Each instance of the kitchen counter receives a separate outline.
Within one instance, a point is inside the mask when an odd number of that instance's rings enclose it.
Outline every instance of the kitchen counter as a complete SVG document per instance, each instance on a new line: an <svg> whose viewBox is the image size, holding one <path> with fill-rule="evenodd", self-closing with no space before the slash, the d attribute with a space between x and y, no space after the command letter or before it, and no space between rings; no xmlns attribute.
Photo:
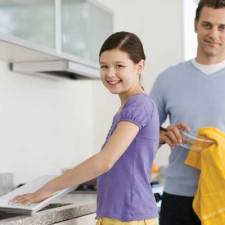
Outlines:
<svg viewBox="0 0 225 225"><path fill-rule="evenodd" d="M96 213L96 194L68 194L55 201L47 207L31 216L24 216L0 212L0 225L48 225L71 219L89 214Z"/></svg>

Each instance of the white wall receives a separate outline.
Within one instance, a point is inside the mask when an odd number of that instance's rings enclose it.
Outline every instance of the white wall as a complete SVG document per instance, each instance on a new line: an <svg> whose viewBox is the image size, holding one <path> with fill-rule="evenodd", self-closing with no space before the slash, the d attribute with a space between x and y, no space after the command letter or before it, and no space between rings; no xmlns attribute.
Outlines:
<svg viewBox="0 0 225 225"><path fill-rule="evenodd" d="M15 176L15 183L22 182L43 174L50 173L54 174L59 173L62 168L67 168L78 163L92 153L93 149L93 124L92 111L93 107L91 82L80 82L64 79L47 79L13 73L8 70L6 62L0 61L0 144L1 153L0 162L0 172L13 172Z"/></svg>
<svg viewBox="0 0 225 225"><path fill-rule="evenodd" d="M146 62L146 69L143 75L143 83L147 93L149 91L152 85L159 72L166 68L168 66L183 60L184 53L183 50L183 32L182 1L178 0L169 0L171 1L159 0L156 1L152 0L122 0L124 1L116 0L98 0L103 4L114 10L115 22L114 31L119 31L123 30L136 33L141 39L143 43L147 59ZM103 142L106 134L111 123L112 116L118 108L119 102L116 96L110 96L100 84L98 85L94 85L94 119L95 141L95 145L96 149L99 149ZM160 165L166 165L168 161L168 157L169 151L167 147L159 151L156 160Z"/></svg>
<svg viewBox="0 0 225 225"><path fill-rule="evenodd" d="M184 56L185 60L188 60L195 57L196 53L197 45L197 39L194 27L194 23L195 13L197 5L196 2L198 1L183 0L183 13L184 23L183 27L184 37L183 43L184 41Z"/></svg>

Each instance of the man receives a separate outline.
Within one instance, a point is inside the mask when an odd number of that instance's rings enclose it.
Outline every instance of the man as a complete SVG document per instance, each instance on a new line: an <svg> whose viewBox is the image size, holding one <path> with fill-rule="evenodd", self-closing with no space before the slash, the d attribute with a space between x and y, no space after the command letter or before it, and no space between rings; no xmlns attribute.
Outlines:
<svg viewBox="0 0 225 225"><path fill-rule="evenodd" d="M169 165L166 174L166 179L160 215L160 225L199 225L201 223L192 209L193 198L197 188L199 175L199 171L184 164L188 150L178 145L182 143L181 131L184 130L195 132L201 127L216 127L225 132L225 37L225 0L200 0L196 11L195 26L198 42L197 55L195 59L170 67L159 75L153 87L151 94L157 104L159 112L161 125L169 115L171 125L160 131L160 144L167 143L172 149L169 160Z"/></svg>

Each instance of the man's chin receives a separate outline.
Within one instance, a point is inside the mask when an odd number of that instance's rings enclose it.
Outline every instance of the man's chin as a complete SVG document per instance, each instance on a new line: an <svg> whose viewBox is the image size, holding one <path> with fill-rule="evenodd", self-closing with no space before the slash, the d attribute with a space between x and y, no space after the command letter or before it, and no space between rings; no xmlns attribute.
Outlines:
<svg viewBox="0 0 225 225"><path fill-rule="evenodd" d="M214 57L218 56L218 52L216 51L205 51L205 53L207 56L208 57Z"/></svg>

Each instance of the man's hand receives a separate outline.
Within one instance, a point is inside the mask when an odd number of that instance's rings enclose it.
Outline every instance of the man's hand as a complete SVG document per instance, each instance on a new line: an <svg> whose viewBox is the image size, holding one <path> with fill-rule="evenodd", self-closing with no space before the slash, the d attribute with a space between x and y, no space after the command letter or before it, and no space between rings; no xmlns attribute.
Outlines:
<svg viewBox="0 0 225 225"><path fill-rule="evenodd" d="M181 131L185 130L186 131L191 131L191 129L187 124L183 123L178 123L178 124L167 126L169 127L160 129L160 144L167 144L172 148L174 148L177 144L181 144L182 142L182 138Z"/></svg>

